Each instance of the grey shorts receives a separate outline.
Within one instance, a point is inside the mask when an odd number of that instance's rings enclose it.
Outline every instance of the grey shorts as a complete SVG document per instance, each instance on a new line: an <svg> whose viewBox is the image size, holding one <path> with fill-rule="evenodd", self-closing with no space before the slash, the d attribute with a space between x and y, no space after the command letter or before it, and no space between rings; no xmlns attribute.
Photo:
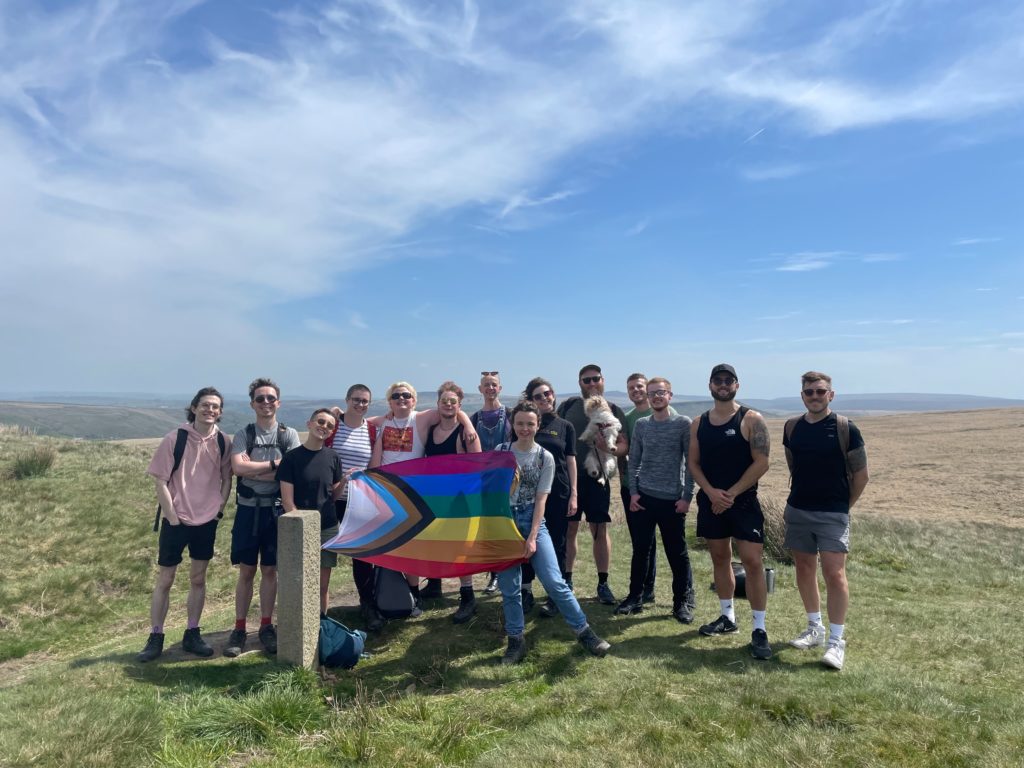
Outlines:
<svg viewBox="0 0 1024 768"><path fill-rule="evenodd" d="M784 546L789 549L807 553L830 552L848 553L850 540L850 513L834 512L818 512L802 510L787 504L784 514L786 529Z"/></svg>
<svg viewBox="0 0 1024 768"><path fill-rule="evenodd" d="M338 555L336 552L320 549L320 567L323 569L332 569L338 566ZM337 535L340 527L338 523L328 528L321 530L321 545L329 541Z"/></svg>

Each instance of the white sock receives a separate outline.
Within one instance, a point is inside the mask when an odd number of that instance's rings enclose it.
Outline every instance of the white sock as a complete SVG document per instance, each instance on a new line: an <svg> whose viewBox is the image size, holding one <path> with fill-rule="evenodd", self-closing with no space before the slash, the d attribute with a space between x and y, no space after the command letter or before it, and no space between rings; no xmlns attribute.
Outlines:
<svg viewBox="0 0 1024 768"><path fill-rule="evenodd" d="M820 611L815 612L807 612L807 618L809 626L822 626L822 615Z"/></svg>
<svg viewBox="0 0 1024 768"><path fill-rule="evenodd" d="M735 623L735 613L734 604L732 599L724 600L720 599L721 610L721 614L727 617L731 621Z"/></svg>
<svg viewBox="0 0 1024 768"><path fill-rule="evenodd" d="M752 610L753 622L753 630L765 630L766 628L765 624L766 614L766 610Z"/></svg>
<svg viewBox="0 0 1024 768"><path fill-rule="evenodd" d="M845 625L832 623L830 621L829 628L829 642L838 641L842 640Z"/></svg>

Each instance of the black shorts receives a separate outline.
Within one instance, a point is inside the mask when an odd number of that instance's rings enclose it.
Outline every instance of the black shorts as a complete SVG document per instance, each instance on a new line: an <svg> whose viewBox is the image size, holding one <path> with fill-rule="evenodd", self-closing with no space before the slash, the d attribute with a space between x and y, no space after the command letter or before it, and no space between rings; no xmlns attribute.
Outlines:
<svg viewBox="0 0 1024 768"><path fill-rule="evenodd" d="M568 519L573 522L581 521L585 515L588 523L593 524L610 523L610 489L608 484L602 485L585 473L581 473L578 477L578 513Z"/></svg>
<svg viewBox="0 0 1024 768"><path fill-rule="evenodd" d="M710 499L702 492L698 492L697 497L698 512L696 536L708 539L722 539L731 538L763 544L764 540L763 529L764 520L762 511L756 494L742 495L735 501L733 506L721 514L715 515L711 509L712 505Z"/></svg>
<svg viewBox="0 0 1024 768"><path fill-rule="evenodd" d="M213 558L216 532L219 519L197 526L191 526L183 524L171 525L162 518L159 536L158 553L158 565L165 567L173 567L182 563L184 548L188 547L190 559L194 561L207 561Z"/></svg>
<svg viewBox="0 0 1024 768"><path fill-rule="evenodd" d="M249 566L255 566L261 563L265 566L276 566L277 554L277 519L283 509L279 506L264 505L259 507L238 504L231 534L232 538L230 560L233 565L243 564Z"/></svg>

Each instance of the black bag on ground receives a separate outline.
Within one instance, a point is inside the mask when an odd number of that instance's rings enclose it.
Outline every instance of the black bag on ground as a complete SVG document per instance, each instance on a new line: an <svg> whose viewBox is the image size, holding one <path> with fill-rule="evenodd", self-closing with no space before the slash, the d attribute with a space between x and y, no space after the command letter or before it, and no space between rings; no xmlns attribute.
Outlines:
<svg viewBox="0 0 1024 768"><path fill-rule="evenodd" d="M387 619L402 618L410 616L415 606L415 600L403 573L381 567L376 569L375 584L375 591L377 606L381 614Z"/></svg>
<svg viewBox="0 0 1024 768"><path fill-rule="evenodd" d="M352 669L362 657L366 637L366 633L360 630L352 630L328 616L321 616L320 622L319 645L318 655L321 665L330 668Z"/></svg>

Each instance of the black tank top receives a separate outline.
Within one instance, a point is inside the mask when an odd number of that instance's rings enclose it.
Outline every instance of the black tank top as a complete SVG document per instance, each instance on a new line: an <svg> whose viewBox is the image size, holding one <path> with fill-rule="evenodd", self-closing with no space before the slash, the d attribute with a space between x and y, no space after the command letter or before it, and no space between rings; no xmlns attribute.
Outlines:
<svg viewBox="0 0 1024 768"><path fill-rule="evenodd" d="M710 420L710 411L705 412L700 419L697 435L700 453L700 466L712 487L725 490L732 486L753 462L749 442L742 436L741 423L749 408L741 406L738 412L727 422L720 426L713 425ZM746 496L757 491L757 483L740 496Z"/></svg>
<svg viewBox="0 0 1024 768"><path fill-rule="evenodd" d="M424 453L424 456L451 455L457 453L457 442L462 435L463 427L459 424L449 437L440 443L434 443L433 436L436 425L430 427L427 436Z"/></svg>

